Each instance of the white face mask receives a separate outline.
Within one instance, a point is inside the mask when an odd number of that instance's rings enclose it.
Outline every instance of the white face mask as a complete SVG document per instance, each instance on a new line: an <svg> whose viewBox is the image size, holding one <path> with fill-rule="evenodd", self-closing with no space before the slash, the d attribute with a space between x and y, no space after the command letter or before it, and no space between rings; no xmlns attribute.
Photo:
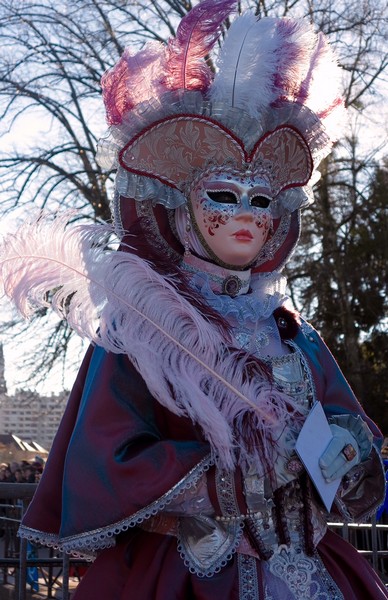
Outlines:
<svg viewBox="0 0 388 600"><path fill-rule="evenodd" d="M271 199L271 191L269 185L264 179L257 177L240 177L225 175L215 175L202 180L195 186L190 195L189 205L194 228L202 245L208 253L215 261L224 266L237 267L248 267L258 255L266 241L272 224L272 219L270 207Z"/></svg>

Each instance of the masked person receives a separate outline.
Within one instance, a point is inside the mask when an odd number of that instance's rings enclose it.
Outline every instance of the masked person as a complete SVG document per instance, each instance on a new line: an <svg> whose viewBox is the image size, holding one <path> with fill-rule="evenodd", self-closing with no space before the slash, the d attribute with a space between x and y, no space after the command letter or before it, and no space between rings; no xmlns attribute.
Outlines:
<svg viewBox="0 0 388 600"><path fill-rule="evenodd" d="M117 65L104 75L102 85L110 131L99 147L100 166L117 171L112 211L121 249L114 253L101 244L111 229L78 225L64 231L60 218L50 226L64 253L75 243L80 259L73 271L83 272L87 287L63 273L58 286L40 280L40 290L54 289L53 304L81 334L94 341L81 368L39 486L19 531L23 537L95 559L75 593L76 600L107 599L167 600L171 599L308 600L387 598L384 587L364 557L326 527L328 519L365 520L380 506L384 492L383 474L376 445L382 437L376 426L367 418L318 333L289 308L282 271L299 238L301 209L313 201L311 186L318 178L317 165L329 152L345 116L339 89L340 72L327 41L304 20L262 18L249 13L235 19L222 42L221 25L235 7L231 0L205 0L181 21L176 37L164 45L151 42L136 54L127 49ZM319 459L318 467L327 481L341 481L329 515L295 451L296 440L310 409L320 402L329 421L333 437ZM207 58L217 39L222 44L214 73ZM34 228L45 231L42 220Z"/></svg>

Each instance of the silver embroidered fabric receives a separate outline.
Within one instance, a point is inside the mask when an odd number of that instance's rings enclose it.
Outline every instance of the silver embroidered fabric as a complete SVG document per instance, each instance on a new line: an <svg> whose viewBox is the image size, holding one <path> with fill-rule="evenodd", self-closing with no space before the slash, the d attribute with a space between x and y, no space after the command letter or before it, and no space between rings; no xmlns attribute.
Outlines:
<svg viewBox="0 0 388 600"><path fill-rule="evenodd" d="M266 361L272 366L272 373L278 389L293 397L302 408L307 409L311 407L313 399L312 384L304 373L304 369L299 352L294 352L280 357L272 357Z"/></svg>
<svg viewBox="0 0 388 600"><path fill-rule="evenodd" d="M344 596L328 573L318 554L311 557L307 556L300 547L291 547L281 546L269 561L262 561L258 563L256 559L250 556L240 554L238 558L239 600L344 600ZM260 596L258 577L258 568L263 579L264 597Z"/></svg>
<svg viewBox="0 0 388 600"><path fill-rule="evenodd" d="M293 486L286 488L284 500L284 513L290 538L290 546L279 546L270 500L267 490L268 486L265 481L255 478L254 473L249 473L245 479L245 493L249 507L259 512L256 521L257 528L266 547L274 552L269 560L260 562L264 584L264 600L343 600L343 596L320 560L318 555L308 557L303 550L304 538L304 526L301 520L302 499L299 483L295 482ZM276 356L268 356L264 359L271 368L277 387L294 398L304 411L308 411L315 397L315 389L310 370L299 349L295 344L291 343L281 349L284 355L280 355L279 346ZM311 505L314 545L318 544L327 529L325 517L316 505ZM243 583L240 588L240 600L246 598L259 600L259 595L255 596L246 595ZM257 355L262 357L260 350ZM287 452L293 449L287 447Z"/></svg>
<svg viewBox="0 0 388 600"><path fill-rule="evenodd" d="M317 553L312 558L305 554L301 547L295 546L287 547L282 545L269 561L261 563L265 582L265 600L279 599L286 600L345 600L338 587L328 573Z"/></svg>
<svg viewBox="0 0 388 600"><path fill-rule="evenodd" d="M239 600L258 600L259 596L259 592L257 572L256 559L250 556L244 555L238 555L239 595Z"/></svg>
<svg viewBox="0 0 388 600"><path fill-rule="evenodd" d="M178 550L185 564L191 573L195 573L198 577L210 577L221 570L222 567L226 565L236 551L242 535L242 524L237 521L226 522L220 523L213 518L205 515L195 515L186 517L180 518L179 522L178 545Z"/></svg>

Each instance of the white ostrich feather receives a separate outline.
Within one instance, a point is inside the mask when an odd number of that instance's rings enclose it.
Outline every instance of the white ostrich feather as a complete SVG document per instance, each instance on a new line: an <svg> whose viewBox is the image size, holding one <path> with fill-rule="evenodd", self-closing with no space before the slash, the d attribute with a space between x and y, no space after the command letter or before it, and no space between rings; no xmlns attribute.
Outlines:
<svg viewBox="0 0 388 600"><path fill-rule="evenodd" d="M338 66L338 62L336 57L326 38L320 33L316 38L316 43L310 55L309 68L304 80L301 84L297 100L305 104L320 117L330 138L334 140L339 138L347 120L345 108L342 100L341 85L342 71Z"/></svg>
<svg viewBox="0 0 388 600"><path fill-rule="evenodd" d="M206 321L192 305L176 291L173 280L161 277L143 260L131 253L106 249L106 243L113 230L105 225L67 225L69 214L55 219L40 218L19 228L17 233L6 236L0 248L0 283L4 292L16 305L23 316L30 317L37 308L51 305L56 313L67 320L79 335L111 352L126 354L144 379L152 395L164 406L176 414L187 416L200 426L219 464L225 468L233 468L236 460L242 465L253 460L261 471L276 458L276 443L287 422L300 423L300 418L293 400L275 389L262 376L247 377L243 369L245 362L240 353L230 351L226 341L215 325Z"/></svg>
<svg viewBox="0 0 388 600"><path fill-rule="evenodd" d="M233 22L227 34L219 55L217 63L217 71L211 89L211 98L214 102L219 100L246 111L253 117L259 118L261 109L268 107L275 98L273 88L273 76L276 69L276 50L280 41L276 33L276 19L268 18L258 20L253 13L247 12Z"/></svg>
<svg viewBox="0 0 388 600"><path fill-rule="evenodd" d="M277 65L276 72L281 75L274 77L277 99L286 98L304 105L317 114L324 126L326 132L333 142L338 138L346 121L341 91L341 70L338 65L335 53L322 33L317 34L309 22L303 19L297 20L285 18L278 21L276 28L280 41L276 54Z"/></svg>

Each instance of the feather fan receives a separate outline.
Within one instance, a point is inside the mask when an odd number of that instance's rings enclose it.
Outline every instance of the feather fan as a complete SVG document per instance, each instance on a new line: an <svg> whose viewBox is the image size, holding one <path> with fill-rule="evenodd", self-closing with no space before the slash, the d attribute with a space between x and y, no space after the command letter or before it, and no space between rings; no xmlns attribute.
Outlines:
<svg viewBox="0 0 388 600"><path fill-rule="evenodd" d="M153 270L147 262L128 252L108 250L106 244L113 229L100 225L73 225L67 228L68 214L53 220L41 217L34 222L22 225L15 234L6 236L0 248L0 282L5 294L12 299L23 316L28 317L40 307L49 305L83 337L111 352L126 354L144 379L151 393L164 406L174 413L187 416L200 426L219 464L224 468L233 468L236 461L243 466L253 461L259 473L268 470L278 454L276 443L287 423L299 430L301 418L293 399L278 391L262 375L248 376L246 355L240 351L231 351L218 328L208 321L177 292L173 279L163 277Z"/></svg>
<svg viewBox="0 0 388 600"><path fill-rule="evenodd" d="M206 90L212 80L212 73L204 60L217 40L220 34L220 26L236 6L237 0L204 0L190 11L181 21L177 31L176 37L169 40L166 54L165 75L165 84L170 89L195 89Z"/></svg>

